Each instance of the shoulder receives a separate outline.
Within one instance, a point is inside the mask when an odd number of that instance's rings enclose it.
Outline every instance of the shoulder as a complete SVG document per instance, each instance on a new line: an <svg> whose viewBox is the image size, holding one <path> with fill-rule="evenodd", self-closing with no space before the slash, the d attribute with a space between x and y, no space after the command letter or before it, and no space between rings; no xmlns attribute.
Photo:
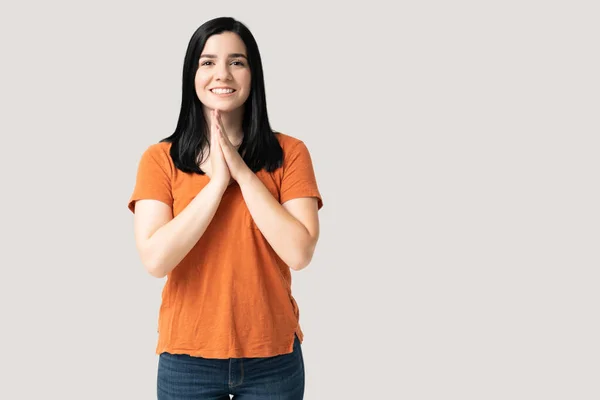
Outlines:
<svg viewBox="0 0 600 400"><path fill-rule="evenodd" d="M142 164L147 165L157 165L164 170L173 172L174 168L174 164L170 155L171 143L169 142L158 142L150 145L144 150L142 154L141 159Z"/></svg>
<svg viewBox="0 0 600 400"><path fill-rule="evenodd" d="M275 135L279 142L285 155L288 156L298 151L298 150L306 148L306 146L302 140L293 136L279 132L277 131Z"/></svg>
<svg viewBox="0 0 600 400"><path fill-rule="evenodd" d="M154 143L150 145L146 148L145 153L152 155L152 156L163 157L166 155L169 156L170 154L171 143L169 142L157 142L159 143Z"/></svg>
<svg viewBox="0 0 600 400"><path fill-rule="evenodd" d="M284 174L290 171L297 171L312 167L312 157L308 148L304 141L296 137L287 134L279 133L275 136L277 136L283 150L283 157L282 170Z"/></svg>
<svg viewBox="0 0 600 400"><path fill-rule="evenodd" d="M170 142L157 142L159 143L154 143L148 146L143 153L143 157L149 157L154 159L158 162L163 163L167 163L167 164L171 162L170 152L171 144Z"/></svg>

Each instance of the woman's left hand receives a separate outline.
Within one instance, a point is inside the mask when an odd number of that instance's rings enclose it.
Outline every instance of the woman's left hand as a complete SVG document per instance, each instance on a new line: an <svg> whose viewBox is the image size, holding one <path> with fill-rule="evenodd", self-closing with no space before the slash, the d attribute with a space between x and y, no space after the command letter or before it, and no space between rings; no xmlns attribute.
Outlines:
<svg viewBox="0 0 600 400"><path fill-rule="evenodd" d="M217 112L217 126L219 134L219 141L224 157L229 169L231 177L238 183L252 173L250 169L246 164L236 148L231 142L225 132L221 118L220 112Z"/></svg>

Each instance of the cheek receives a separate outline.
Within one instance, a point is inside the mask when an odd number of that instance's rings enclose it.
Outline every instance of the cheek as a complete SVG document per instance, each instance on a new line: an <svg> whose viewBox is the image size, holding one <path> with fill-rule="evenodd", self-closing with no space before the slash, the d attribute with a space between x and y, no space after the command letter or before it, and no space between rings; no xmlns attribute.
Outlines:
<svg viewBox="0 0 600 400"><path fill-rule="evenodd" d="M251 83L251 76L249 71L245 70L244 71L240 71L235 75L235 79L241 87L243 87L246 91L249 90Z"/></svg>
<svg viewBox="0 0 600 400"><path fill-rule="evenodd" d="M247 100L250 94L251 90L251 82L249 77L246 79L244 79L243 83L242 83L244 95L244 100Z"/></svg>
<svg viewBox="0 0 600 400"><path fill-rule="evenodd" d="M201 89L205 88L208 82L207 81L206 77L200 74L196 74L194 82L197 89Z"/></svg>

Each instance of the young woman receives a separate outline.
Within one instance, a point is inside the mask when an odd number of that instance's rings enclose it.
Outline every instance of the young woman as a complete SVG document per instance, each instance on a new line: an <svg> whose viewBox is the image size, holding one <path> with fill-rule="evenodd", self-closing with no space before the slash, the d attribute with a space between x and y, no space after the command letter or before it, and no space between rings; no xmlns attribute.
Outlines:
<svg viewBox="0 0 600 400"><path fill-rule="evenodd" d="M323 205L308 149L301 140L272 130L268 121L261 57L253 35L242 23L231 18L217 18L201 25L191 37L184 60L181 110L175 133L148 147L141 157L135 187L127 207L134 213L134 236L142 263L153 277L168 277L163 290L158 324L159 336L156 352L159 356L157 390L159 399L228 399L231 393L237 400L282 399L303 399L305 379L301 346L303 334L299 324L299 309L291 293L291 269L299 271L310 263L319 235L318 211Z"/></svg>

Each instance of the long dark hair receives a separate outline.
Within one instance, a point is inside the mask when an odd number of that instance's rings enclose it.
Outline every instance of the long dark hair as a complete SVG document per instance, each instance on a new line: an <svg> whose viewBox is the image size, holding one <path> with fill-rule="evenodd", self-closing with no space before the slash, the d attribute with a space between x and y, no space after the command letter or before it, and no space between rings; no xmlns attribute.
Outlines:
<svg viewBox="0 0 600 400"><path fill-rule="evenodd" d="M195 31L188 44L183 67L181 108L177 125L173 134L159 142L172 142L170 155L177 169L186 172L204 174L197 164L201 149L208 145L209 128L203 112L202 104L197 97L194 83L200 55L209 36L229 31L237 34L245 44L251 76L250 94L244 105L244 113L242 127L244 133L242 142L238 150L253 173L265 168L270 173L282 165L283 151L268 120L264 80L261 57L254 36L244 24L230 17L219 17L206 22Z"/></svg>

